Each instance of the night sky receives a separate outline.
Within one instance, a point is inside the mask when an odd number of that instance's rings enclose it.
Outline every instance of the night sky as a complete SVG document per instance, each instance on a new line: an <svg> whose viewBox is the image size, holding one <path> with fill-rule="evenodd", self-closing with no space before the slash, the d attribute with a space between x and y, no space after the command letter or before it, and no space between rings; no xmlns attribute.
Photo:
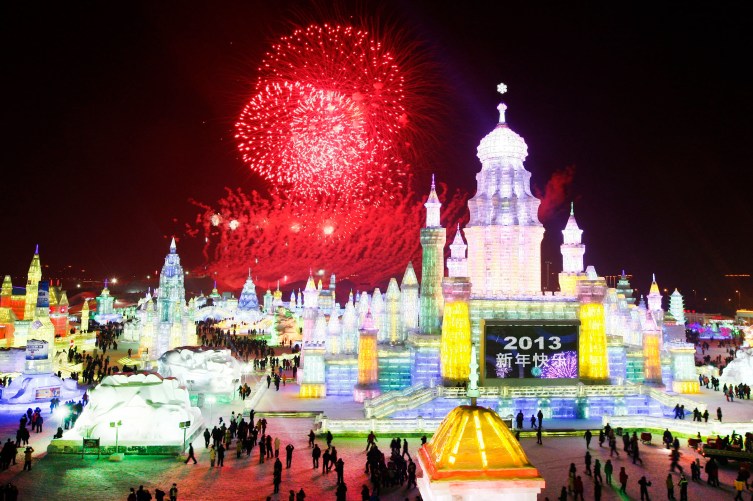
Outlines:
<svg viewBox="0 0 753 501"><path fill-rule="evenodd" d="M662 288L680 288L691 308L717 310L736 302L739 289L743 306L753 307L753 280L724 278L724 274L748 274L751 270L750 147L753 117L749 15L731 6L660 6L581 10L570 7L524 9L501 2L396 1L364 4L359 12L379 13L409 38L421 41L436 69L426 77L439 81L437 143L441 146L419 167L423 180L433 171L452 187L473 192L480 164L475 156L477 143L497 122L498 82L506 82L507 123L529 144L526 166L533 174L533 184L542 191L553 173L575 165L574 183L567 187L587 246L586 259L602 275L615 275L622 269L635 276L632 285L646 292L654 271ZM200 241L180 237L198 212L188 199L212 203L223 195L224 186L254 188L259 182L238 159L232 128L256 77L255 69L270 40L288 33L294 21L328 21L329 17L305 2L214 2L127 2L2 5L3 89L0 273L24 276L36 242L40 244L46 277L61 277L70 289L73 277L140 276L157 270L174 233L185 265L192 270L201 266ZM543 255L557 272L561 264L558 249L569 206L566 202L547 223Z"/></svg>

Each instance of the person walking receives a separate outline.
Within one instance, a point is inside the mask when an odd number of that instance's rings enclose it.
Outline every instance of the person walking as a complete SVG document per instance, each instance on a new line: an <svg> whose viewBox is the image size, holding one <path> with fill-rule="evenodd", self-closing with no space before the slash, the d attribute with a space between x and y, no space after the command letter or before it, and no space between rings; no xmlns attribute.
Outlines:
<svg viewBox="0 0 753 501"><path fill-rule="evenodd" d="M582 480L580 476L576 476L574 486L574 501L576 501L580 498L581 501L584 501L584 486Z"/></svg>
<svg viewBox="0 0 753 501"><path fill-rule="evenodd" d="M591 467L592 457L589 451L587 451L585 455L584 461L585 463L585 469L586 473L588 476L592 476Z"/></svg>
<svg viewBox="0 0 753 501"><path fill-rule="evenodd" d="M591 448L590 447L590 443L592 439L592 433L590 430L586 430L584 436L586 443L587 449Z"/></svg>
<svg viewBox="0 0 753 501"><path fill-rule="evenodd" d="M210 430L209 432L208 428L205 428L205 430L203 434L205 441L205 448L208 448L209 446L211 435Z"/></svg>
<svg viewBox="0 0 753 501"><path fill-rule="evenodd" d="M611 462L611 460L607 460L604 466L604 471L606 479L606 483L611 486L612 483L611 480L612 475L613 471L613 466Z"/></svg>
<svg viewBox="0 0 753 501"><path fill-rule="evenodd" d="M337 484L344 484L344 478L343 480L344 472L344 462L342 458L339 458L335 464L335 470L337 474Z"/></svg>
<svg viewBox="0 0 753 501"><path fill-rule="evenodd" d="M648 488L653 484L647 480L645 476L642 476L638 483L640 487L641 501L650 501L649 493L648 492Z"/></svg>
<svg viewBox="0 0 753 501"><path fill-rule="evenodd" d="M416 479L416 466L410 457L409 462L407 467L408 477L407 489L410 490L411 486L416 487L417 486Z"/></svg>
<svg viewBox="0 0 753 501"><path fill-rule="evenodd" d="M674 493L674 482L670 472L668 474L666 480L666 484L668 500L675 500Z"/></svg>
<svg viewBox="0 0 753 501"><path fill-rule="evenodd" d="M722 422L722 411L721 407L718 407L717 410L717 417L719 422Z"/></svg>
<svg viewBox="0 0 753 501"><path fill-rule="evenodd" d="M640 461L641 465L643 465L643 461L640 457L639 448L637 441L634 441L632 445L632 452L633 464L636 464L636 461Z"/></svg>
<svg viewBox="0 0 753 501"><path fill-rule="evenodd" d="M620 489L620 493L626 494L626 488L629 477L625 470L625 467L621 467L619 475L619 481L621 485Z"/></svg>
<svg viewBox="0 0 753 501"><path fill-rule="evenodd" d="M292 462L292 457L294 449L294 447L291 443L286 446L286 468L290 469Z"/></svg>
<svg viewBox="0 0 753 501"><path fill-rule="evenodd" d="M610 455L610 459L614 454L616 454L618 458L620 455L617 449L617 441L615 436L611 435L609 438Z"/></svg>
<svg viewBox="0 0 753 501"><path fill-rule="evenodd" d="M315 444L312 452L313 468L318 470L319 466L319 459L321 456L321 451L318 445L319 444Z"/></svg>
<svg viewBox="0 0 753 501"><path fill-rule="evenodd" d="M601 501L602 491L602 484L599 482L595 482L594 485L594 501Z"/></svg>
<svg viewBox="0 0 753 501"><path fill-rule="evenodd" d="M346 501L347 486L343 483L339 483L337 486L336 493L336 501Z"/></svg>
<svg viewBox="0 0 753 501"><path fill-rule="evenodd" d="M221 442L220 444L217 451L217 459L218 467L220 467L224 466L225 447Z"/></svg>
<svg viewBox="0 0 753 501"><path fill-rule="evenodd" d="M361 501L369 501L370 497L370 493L369 489L366 485L362 485L361 494Z"/></svg>
<svg viewBox="0 0 753 501"><path fill-rule="evenodd" d="M685 476L681 472L680 479L678 485L680 488L680 501L688 501L688 481Z"/></svg>
<svg viewBox="0 0 753 501"><path fill-rule="evenodd" d="M281 442L279 437L276 437L274 440L274 456L275 458L279 458L279 453Z"/></svg>
<svg viewBox="0 0 753 501"><path fill-rule="evenodd" d="M568 472L568 493L574 493L575 482L577 469L576 468L574 463L571 463Z"/></svg>
<svg viewBox="0 0 753 501"><path fill-rule="evenodd" d="M597 458L594 463L594 467L593 476L595 482L603 483L602 477L601 474L601 464L599 459Z"/></svg>
<svg viewBox="0 0 753 501"><path fill-rule="evenodd" d="M277 494L279 493L279 487L281 483L282 468L282 464L278 458L276 458L273 469L273 475L274 493Z"/></svg>
<svg viewBox="0 0 753 501"><path fill-rule="evenodd" d="M308 441L309 447L314 447L315 435L312 429L310 432L308 436Z"/></svg>
<svg viewBox="0 0 753 501"><path fill-rule="evenodd" d="M542 429L539 427L536 432L537 444L539 445L543 445L542 440Z"/></svg>
<svg viewBox="0 0 753 501"><path fill-rule="evenodd" d="M210 464L210 468L212 468L215 466L216 456L216 450L214 446L214 444L212 444L209 449Z"/></svg>
<svg viewBox="0 0 753 501"><path fill-rule="evenodd" d="M31 446L27 446L25 449L24 454L24 462L23 471L27 471L25 470L31 471L32 467L32 454L34 450Z"/></svg>
<svg viewBox="0 0 753 501"><path fill-rule="evenodd" d="M189 460L193 460L193 464L197 464L197 461L195 457L194 449L192 443L190 443L189 446L188 452L188 456L185 462L186 465L189 461Z"/></svg>
<svg viewBox="0 0 753 501"><path fill-rule="evenodd" d="M544 417L543 413L541 409L540 408L537 414L538 426L536 426L540 429L542 428L543 422L543 417Z"/></svg>
<svg viewBox="0 0 753 501"><path fill-rule="evenodd" d="M375 433L372 431L370 431L369 436L368 434L367 439L366 452L368 452L371 447L375 447L376 445L376 441L377 441Z"/></svg>
<svg viewBox="0 0 753 501"><path fill-rule="evenodd" d="M177 484L173 482L172 486L169 491L169 500L172 501L177 501L178 495L178 491Z"/></svg>

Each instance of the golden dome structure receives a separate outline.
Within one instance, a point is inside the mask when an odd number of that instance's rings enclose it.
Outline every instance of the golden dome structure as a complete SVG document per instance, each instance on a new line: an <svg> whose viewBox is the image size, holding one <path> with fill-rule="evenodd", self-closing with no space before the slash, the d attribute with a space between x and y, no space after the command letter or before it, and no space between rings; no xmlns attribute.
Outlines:
<svg viewBox="0 0 753 501"><path fill-rule="evenodd" d="M430 442L418 452L426 462L425 473L435 480L453 480L534 479L540 477L537 469L531 464L519 443L496 412L488 408L476 406L459 406L452 410L444 419Z"/></svg>
<svg viewBox="0 0 753 501"><path fill-rule="evenodd" d="M418 450L418 460L424 474L419 480L419 488L422 498L427 501L454 501L484 499L502 499L514 501L534 501L545 485L545 481L530 462L518 441L495 411L475 404L479 395L476 351L472 345L470 382L467 393L471 400L471 405L456 406L444 419L430 441Z"/></svg>

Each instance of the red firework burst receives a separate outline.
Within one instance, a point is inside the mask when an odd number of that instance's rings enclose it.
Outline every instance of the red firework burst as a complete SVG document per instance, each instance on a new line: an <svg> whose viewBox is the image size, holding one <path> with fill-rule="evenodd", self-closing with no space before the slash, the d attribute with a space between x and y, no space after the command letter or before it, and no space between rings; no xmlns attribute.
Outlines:
<svg viewBox="0 0 753 501"><path fill-rule="evenodd" d="M407 141L408 114L406 108L404 81L393 49L363 30L347 26L326 25L295 30L291 36L281 38L266 55L261 66L255 94L244 109L236 125L236 136L244 161L255 171L294 197L336 196L359 201L367 195L370 200L377 200L387 189L382 181L386 178L398 184L402 175L400 149Z"/></svg>

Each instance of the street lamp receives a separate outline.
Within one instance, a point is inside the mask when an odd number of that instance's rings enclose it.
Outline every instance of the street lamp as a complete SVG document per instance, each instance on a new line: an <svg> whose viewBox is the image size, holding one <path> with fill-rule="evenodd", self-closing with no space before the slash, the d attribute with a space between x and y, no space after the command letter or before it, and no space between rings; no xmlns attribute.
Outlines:
<svg viewBox="0 0 753 501"><path fill-rule="evenodd" d="M183 429L183 442L182 453L186 449L185 445L186 441L186 430L190 427L191 423L190 419L189 421L179 422L179 429Z"/></svg>
<svg viewBox="0 0 753 501"><path fill-rule="evenodd" d="M741 294L739 290L734 291L736 292L738 301L737 302L737 309L740 309L741 305Z"/></svg>
<svg viewBox="0 0 753 501"><path fill-rule="evenodd" d="M115 429L116 434L115 449L115 453L109 457L111 461L118 461L122 460L122 455L118 454L119 429L122 425L122 420L110 422L110 427Z"/></svg>

